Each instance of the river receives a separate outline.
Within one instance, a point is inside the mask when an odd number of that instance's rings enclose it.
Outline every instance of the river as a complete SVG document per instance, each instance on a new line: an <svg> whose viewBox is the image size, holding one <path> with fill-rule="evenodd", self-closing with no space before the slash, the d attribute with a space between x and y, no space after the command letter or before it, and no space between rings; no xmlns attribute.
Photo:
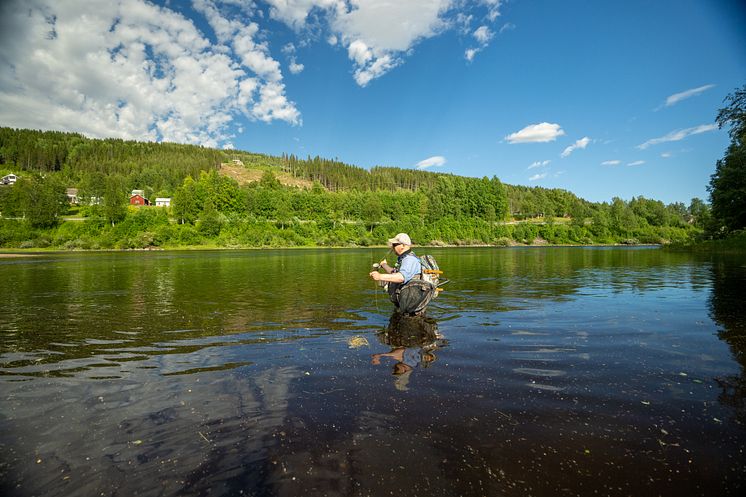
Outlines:
<svg viewBox="0 0 746 497"><path fill-rule="evenodd" d="M135 253L64 253L0 259L0 494L5 496L400 495L582 495L740 495L746 485L746 258L668 252L655 248L447 248L415 249L435 256L450 281L422 319L397 319L387 298L366 275L386 249L203 251Z"/></svg>

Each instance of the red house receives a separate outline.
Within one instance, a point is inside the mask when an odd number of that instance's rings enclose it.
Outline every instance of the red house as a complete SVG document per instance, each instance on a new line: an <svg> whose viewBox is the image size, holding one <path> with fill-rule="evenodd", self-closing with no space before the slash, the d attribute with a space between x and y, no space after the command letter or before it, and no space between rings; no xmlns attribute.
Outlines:
<svg viewBox="0 0 746 497"><path fill-rule="evenodd" d="M135 195L131 195L129 204L133 205L144 206L149 205L149 201L141 195L137 194Z"/></svg>

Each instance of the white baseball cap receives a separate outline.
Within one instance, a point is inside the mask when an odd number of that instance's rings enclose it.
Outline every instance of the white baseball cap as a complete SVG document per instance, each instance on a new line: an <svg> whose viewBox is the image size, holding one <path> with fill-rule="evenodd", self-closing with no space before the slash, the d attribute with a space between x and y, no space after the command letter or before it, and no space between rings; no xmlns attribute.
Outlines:
<svg viewBox="0 0 746 497"><path fill-rule="evenodd" d="M401 244L411 246L412 244L411 238L405 233L398 233L394 238L388 239L389 246L393 246L395 244Z"/></svg>

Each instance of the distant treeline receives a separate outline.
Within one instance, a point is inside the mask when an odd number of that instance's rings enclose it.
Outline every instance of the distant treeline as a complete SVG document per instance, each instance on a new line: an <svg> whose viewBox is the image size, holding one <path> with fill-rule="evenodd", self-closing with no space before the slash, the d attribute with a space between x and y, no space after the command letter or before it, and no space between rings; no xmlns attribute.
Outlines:
<svg viewBox="0 0 746 497"><path fill-rule="evenodd" d="M15 173L21 178L15 185L0 187L0 246L12 247L123 248L211 244L225 246L366 245L380 243L394 232L409 231L418 243L489 244L531 243L538 239L554 243L638 243L685 242L699 234L709 212L707 204L695 198L688 207L639 197L626 201L615 197L610 203L591 203L565 190L505 185L496 177L475 178L390 167L363 168L321 158L300 159L292 155L274 156L167 143L145 143L112 139L90 139L78 134L0 128L0 174ZM220 173L220 164L236 160L263 173L260 181L243 185ZM172 197L171 209L126 207L131 189L143 189L148 197ZM277 178L284 174L311 181L313 188L284 187ZM70 208L64 195L66 187L77 187L82 206ZM61 222L64 215L73 215L82 220Z"/></svg>

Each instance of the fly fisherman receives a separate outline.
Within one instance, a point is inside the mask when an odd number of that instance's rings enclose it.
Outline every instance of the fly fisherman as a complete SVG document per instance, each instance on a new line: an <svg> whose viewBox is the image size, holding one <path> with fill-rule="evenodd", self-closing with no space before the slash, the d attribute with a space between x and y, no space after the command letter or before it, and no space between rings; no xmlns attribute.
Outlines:
<svg viewBox="0 0 746 497"><path fill-rule="evenodd" d="M412 245L411 238L405 233L399 233L395 237L388 240L389 247L394 250L398 257L398 261L394 267L390 266L385 259L381 261L380 266L385 272L374 271L370 272L371 278L377 281L389 282L389 293L392 294L396 289L405 284L422 273L422 266L420 260L412 251Z"/></svg>
<svg viewBox="0 0 746 497"><path fill-rule="evenodd" d="M387 288L390 299L395 305L398 311L405 315L414 316L423 315L429 302L438 294L438 284L437 275L441 273L432 256L417 257L412 251L412 245L411 238L405 233L400 233L388 240L389 247L398 255L398 261L394 267L389 266L385 259L379 264L374 264L374 271L369 273L371 278ZM377 269L383 269L386 273L380 273Z"/></svg>

